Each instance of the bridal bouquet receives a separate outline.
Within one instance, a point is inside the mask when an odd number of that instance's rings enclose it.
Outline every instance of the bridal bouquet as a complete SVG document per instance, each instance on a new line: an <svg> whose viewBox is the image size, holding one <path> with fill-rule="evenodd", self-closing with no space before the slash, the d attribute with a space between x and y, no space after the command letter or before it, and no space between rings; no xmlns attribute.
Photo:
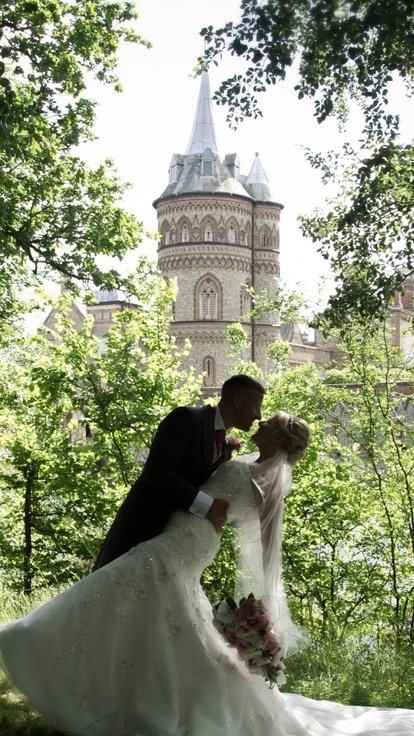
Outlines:
<svg viewBox="0 0 414 736"><path fill-rule="evenodd" d="M285 680L283 673L285 668L281 660L281 647L272 631L273 624L269 613L261 600L256 598L252 592L247 598L243 598L237 606L233 598L228 598L213 606L213 624L225 640L231 645L236 647L239 656L252 673L262 675L266 681L269 681L272 687L277 683L282 684Z"/></svg>

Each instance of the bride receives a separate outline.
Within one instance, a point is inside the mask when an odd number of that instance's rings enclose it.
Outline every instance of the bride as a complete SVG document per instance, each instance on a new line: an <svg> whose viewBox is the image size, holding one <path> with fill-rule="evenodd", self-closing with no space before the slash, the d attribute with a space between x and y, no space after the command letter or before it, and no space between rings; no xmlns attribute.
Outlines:
<svg viewBox="0 0 414 736"><path fill-rule="evenodd" d="M270 688L264 679L248 670L232 647L225 643L213 624L212 608L198 583L203 569L211 563L219 548L220 538L210 521L176 510L161 535L140 544L26 616L0 628L0 660L4 670L46 720L63 734L93 736L344 736L348 734L371 736L411 736L414 732L414 711L346 706L325 701L319 702ZM280 579L281 531L284 498L291 488L291 469L309 445L309 429L305 421L281 412L261 423L253 438L259 450L258 459L233 460L221 465L202 490L229 503L229 521L235 526L241 550L238 577L239 594L253 592L265 599L275 622L274 631L285 653L301 644L304 634L290 620Z"/></svg>

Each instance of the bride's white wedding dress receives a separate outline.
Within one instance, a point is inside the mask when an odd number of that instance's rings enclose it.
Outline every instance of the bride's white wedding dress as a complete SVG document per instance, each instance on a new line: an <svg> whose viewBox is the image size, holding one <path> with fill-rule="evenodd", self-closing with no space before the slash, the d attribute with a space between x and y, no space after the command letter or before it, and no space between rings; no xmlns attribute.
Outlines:
<svg viewBox="0 0 414 736"><path fill-rule="evenodd" d="M174 514L163 534L136 547L120 558L93 573L24 618L0 628L0 650L3 668L46 720L64 734L92 736L344 736L348 734L370 736L414 736L414 711L342 706L331 702L319 702L273 689L259 676L250 674L233 649L226 644L213 626L211 607L199 584L201 572L213 559L219 548L219 538L210 522L181 511ZM230 520L242 518L256 505L247 464L236 461L223 464L205 487L212 495L230 500Z"/></svg>

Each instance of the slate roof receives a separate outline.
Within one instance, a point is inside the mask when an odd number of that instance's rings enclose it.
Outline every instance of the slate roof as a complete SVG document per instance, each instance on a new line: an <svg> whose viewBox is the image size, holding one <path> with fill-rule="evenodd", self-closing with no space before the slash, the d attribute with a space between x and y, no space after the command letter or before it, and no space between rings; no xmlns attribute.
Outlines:
<svg viewBox="0 0 414 736"><path fill-rule="evenodd" d="M257 153L248 177L240 176L238 155L234 153L221 156L218 152L213 114L213 110L208 73L202 72L198 102L192 130L185 154L173 153L170 165L170 182L159 198L154 203L155 207L162 199L187 194L226 194L235 195L261 202L277 202Z"/></svg>

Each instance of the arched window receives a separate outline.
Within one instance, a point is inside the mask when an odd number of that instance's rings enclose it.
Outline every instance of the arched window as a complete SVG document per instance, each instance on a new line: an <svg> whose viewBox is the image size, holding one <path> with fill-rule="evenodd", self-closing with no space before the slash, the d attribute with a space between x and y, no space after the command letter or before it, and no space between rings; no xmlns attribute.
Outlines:
<svg viewBox="0 0 414 736"><path fill-rule="evenodd" d="M198 319L203 320L217 320L218 318L219 296L217 284L210 278L206 277L200 284L198 290Z"/></svg>
<svg viewBox="0 0 414 736"><path fill-rule="evenodd" d="M169 245L170 243L170 233L169 229L165 229L164 232L164 243L165 245Z"/></svg>
<svg viewBox="0 0 414 736"><path fill-rule="evenodd" d="M247 317L252 309L252 300L251 295L249 290L250 286L249 282L242 285L240 299L240 311L241 317Z"/></svg>
<svg viewBox="0 0 414 736"><path fill-rule="evenodd" d="M187 223L186 223L182 226L181 233L181 241L184 242L189 242L189 228Z"/></svg>
<svg viewBox="0 0 414 736"><path fill-rule="evenodd" d="M103 337L99 339L98 346L99 353L102 355L106 352L107 341L107 337Z"/></svg>
<svg viewBox="0 0 414 736"><path fill-rule="evenodd" d="M228 239L229 243L235 243L236 241L236 231L234 225L231 225L228 232Z"/></svg>
<svg viewBox="0 0 414 736"><path fill-rule="evenodd" d="M270 243L270 234L267 228L262 232L261 237L261 245L264 247L269 247Z"/></svg>
<svg viewBox="0 0 414 736"><path fill-rule="evenodd" d="M203 360L203 371L204 375L203 380L204 386L215 386L215 359L211 356L206 356Z"/></svg>
<svg viewBox="0 0 414 736"><path fill-rule="evenodd" d="M207 242L212 242L213 240L213 228L211 222L207 223L204 229L204 240Z"/></svg>
<svg viewBox="0 0 414 736"><path fill-rule="evenodd" d="M239 232L239 238L238 242L242 245L248 245L249 243L249 237L248 230L242 229Z"/></svg>

